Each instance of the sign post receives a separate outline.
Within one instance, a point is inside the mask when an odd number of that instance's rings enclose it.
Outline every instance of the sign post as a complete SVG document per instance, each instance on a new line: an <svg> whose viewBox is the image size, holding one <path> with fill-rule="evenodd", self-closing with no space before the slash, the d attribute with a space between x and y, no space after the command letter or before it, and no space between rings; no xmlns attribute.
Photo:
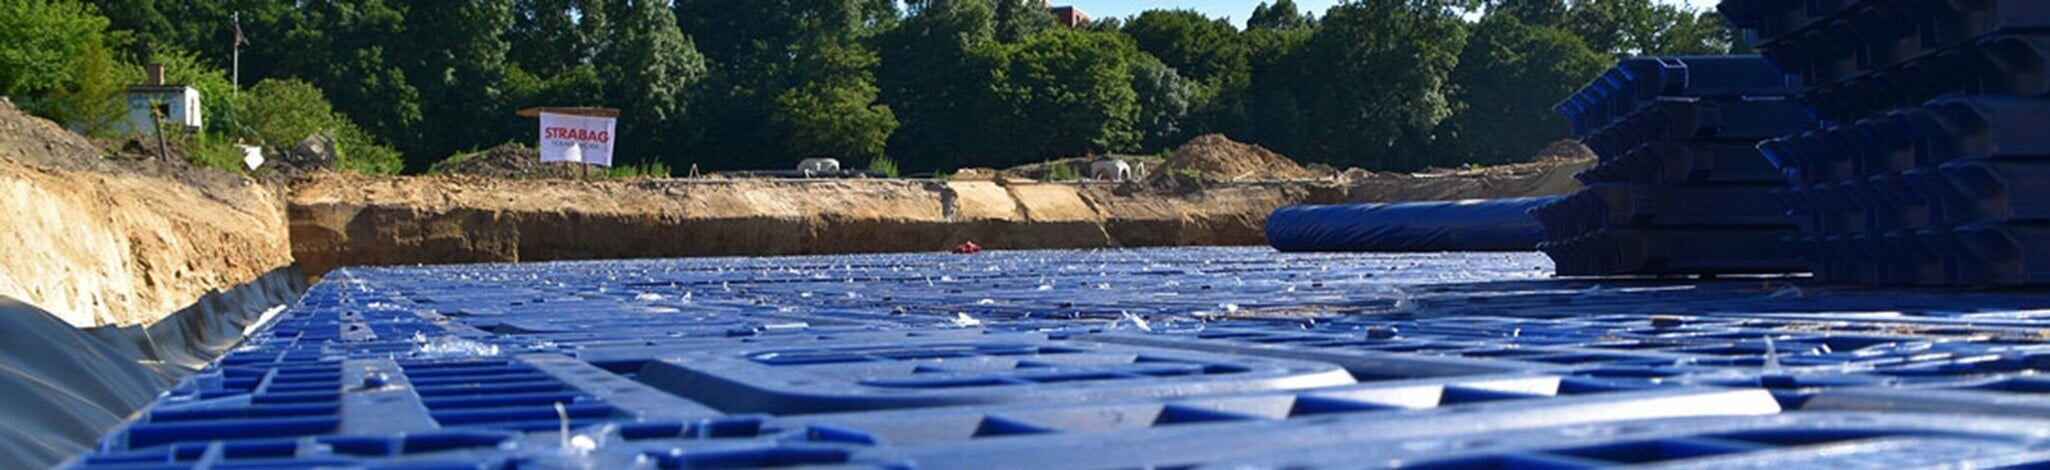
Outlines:
<svg viewBox="0 0 2050 470"><path fill-rule="evenodd" d="M520 111L520 115L539 119L539 152L541 162L570 162L584 164L584 176L588 178L590 165L612 167L618 111L614 109L596 108L533 108Z"/></svg>

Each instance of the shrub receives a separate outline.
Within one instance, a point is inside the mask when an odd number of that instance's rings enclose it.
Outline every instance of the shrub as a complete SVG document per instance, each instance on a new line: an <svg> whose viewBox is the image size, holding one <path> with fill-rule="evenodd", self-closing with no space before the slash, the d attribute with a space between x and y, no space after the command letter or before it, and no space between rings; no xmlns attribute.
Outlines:
<svg viewBox="0 0 2050 470"><path fill-rule="evenodd" d="M665 164L658 161L640 164L613 167L609 169L608 174L616 178L631 178L636 177L659 178L667 178L671 176L671 169Z"/></svg>
<svg viewBox="0 0 2050 470"><path fill-rule="evenodd" d="M1046 181L1074 181L1082 179L1080 175L1071 163L1062 162L1064 163L1055 164L1050 167L1046 177Z"/></svg>
<svg viewBox="0 0 2050 470"><path fill-rule="evenodd" d="M869 170L880 172L891 178L899 177L900 171L896 161L886 156L878 156L870 160L868 167Z"/></svg>
<svg viewBox="0 0 2050 470"><path fill-rule="evenodd" d="M396 174L403 166L402 156L398 152L378 141L345 117L334 111L321 90L303 81L267 79L252 87L236 101L236 118L266 147L289 148L308 136L325 133L335 140L336 168L368 174Z"/></svg>

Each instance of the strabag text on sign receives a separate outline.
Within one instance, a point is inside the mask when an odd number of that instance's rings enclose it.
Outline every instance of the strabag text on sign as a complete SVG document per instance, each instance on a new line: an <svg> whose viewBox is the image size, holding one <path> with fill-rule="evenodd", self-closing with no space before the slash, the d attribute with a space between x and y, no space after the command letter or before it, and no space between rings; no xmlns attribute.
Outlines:
<svg viewBox="0 0 2050 470"><path fill-rule="evenodd" d="M542 162L577 162L611 167L613 146L617 118L562 114L543 112L539 116L541 129L540 150Z"/></svg>

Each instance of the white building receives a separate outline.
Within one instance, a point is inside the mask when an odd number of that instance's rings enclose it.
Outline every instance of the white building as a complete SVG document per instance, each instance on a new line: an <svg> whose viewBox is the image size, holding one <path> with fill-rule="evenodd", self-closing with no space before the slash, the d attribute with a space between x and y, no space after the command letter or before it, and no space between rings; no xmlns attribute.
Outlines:
<svg viewBox="0 0 2050 470"><path fill-rule="evenodd" d="M162 125L167 131L183 127L195 131L203 129L202 104L200 92L189 86L163 84L163 71L161 65L150 65L146 84L128 87L125 97L127 116L117 127L116 131L124 135L154 135L157 126L151 121L160 115L163 119Z"/></svg>

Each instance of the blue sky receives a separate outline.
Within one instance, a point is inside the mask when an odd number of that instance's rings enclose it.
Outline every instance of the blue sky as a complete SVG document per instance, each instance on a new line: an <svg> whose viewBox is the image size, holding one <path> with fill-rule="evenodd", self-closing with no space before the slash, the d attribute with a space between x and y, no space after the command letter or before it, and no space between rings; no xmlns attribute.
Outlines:
<svg viewBox="0 0 2050 470"><path fill-rule="evenodd" d="M1160 8L1185 8L1200 11L1211 17L1225 16L1230 17L1234 23L1242 25L1249 14L1263 0L1051 0L1054 5L1075 5L1094 17L1125 17L1146 10ZM1299 7L1319 14L1339 2L1336 0L1295 0ZM1685 0L1683 1L1697 8L1709 8L1720 0ZM1684 0L1665 0L1671 2L1679 2Z"/></svg>

